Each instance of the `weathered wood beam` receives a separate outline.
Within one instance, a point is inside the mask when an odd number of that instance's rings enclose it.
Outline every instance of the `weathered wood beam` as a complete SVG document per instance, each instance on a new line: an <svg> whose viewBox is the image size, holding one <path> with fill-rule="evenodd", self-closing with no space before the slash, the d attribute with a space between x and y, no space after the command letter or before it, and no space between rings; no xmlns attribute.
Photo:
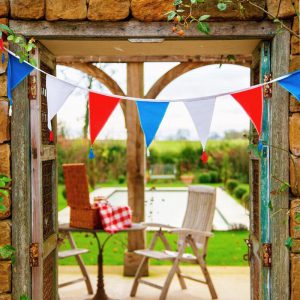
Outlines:
<svg viewBox="0 0 300 300"><path fill-rule="evenodd" d="M53 22L43 21L30 21L10 20L9 25L14 31L28 37L34 36L37 39L92 39L96 38L107 39L120 39L124 40L136 38L154 38L177 39L182 39L172 32L170 23L164 22L141 22L134 20L118 22L64 21ZM264 39L270 39L276 34L277 26L273 21L229 21L227 22L210 22L210 34L208 35L199 32L193 23L185 34L185 39L251 39L255 38Z"/></svg>
<svg viewBox="0 0 300 300"><path fill-rule="evenodd" d="M194 56L186 55L178 55L168 56L170 55L162 56L146 56L140 55L142 56L57 56L56 60L58 64L66 65L72 63L101 63L117 63L140 62L201 62L205 64L221 64L219 63L228 64L236 64L246 66L250 66L252 59L252 55L235 55L235 60L233 61L228 59L226 55L224 56L219 55L215 56L204 56L198 55Z"/></svg>

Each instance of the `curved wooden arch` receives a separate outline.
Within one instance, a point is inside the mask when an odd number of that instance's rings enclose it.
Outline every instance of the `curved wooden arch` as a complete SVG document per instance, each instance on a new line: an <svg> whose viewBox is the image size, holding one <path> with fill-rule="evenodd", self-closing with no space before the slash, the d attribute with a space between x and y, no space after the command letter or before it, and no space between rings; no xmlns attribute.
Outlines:
<svg viewBox="0 0 300 300"><path fill-rule="evenodd" d="M107 87L111 93L118 95L125 96L125 93L115 80L111 78L108 74L91 63L84 63L77 62L73 63L61 63L62 65L76 69L81 71L91 76ZM125 112L126 108L126 101L122 100L121 99L120 103L123 113L125 120L125 126L126 124L126 116Z"/></svg>

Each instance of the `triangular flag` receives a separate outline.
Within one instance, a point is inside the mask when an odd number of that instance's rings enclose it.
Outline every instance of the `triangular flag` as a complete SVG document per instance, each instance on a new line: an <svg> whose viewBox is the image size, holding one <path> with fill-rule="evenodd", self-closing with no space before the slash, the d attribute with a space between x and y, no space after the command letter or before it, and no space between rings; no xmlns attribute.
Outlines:
<svg viewBox="0 0 300 300"><path fill-rule="evenodd" d="M30 74L33 69L33 67L25 62L21 63L20 64L19 59L14 56L10 54L9 54L8 58L7 77L7 95L10 101L10 104L12 104L12 91Z"/></svg>
<svg viewBox="0 0 300 300"><path fill-rule="evenodd" d="M295 97L296 97L299 102L300 100L300 70L296 71L297 72L292 73L288 76L283 79L278 81L279 84L283 87L290 93Z"/></svg>
<svg viewBox="0 0 300 300"><path fill-rule="evenodd" d="M260 86L258 87L249 89L244 91L231 94L231 95L242 107L246 113L247 113L260 136L262 128L263 106L263 88L264 87Z"/></svg>
<svg viewBox="0 0 300 300"><path fill-rule="evenodd" d="M96 138L102 129L111 114L114 110L118 103L119 103L120 99L91 92L89 92L89 114L90 134L91 144L93 144Z"/></svg>
<svg viewBox="0 0 300 300"><path fill-rule="evenodd" d="M144 133L147 147L149 147L155 136L168 107L169 103L170 102L152 102L140 101L136 101L136 103L138 110L141 126Z"/></svg>
<svg viewBox="0 0 300 300"><path fill-rule="evenodd" d="M185 105L192 119L197 131L200 140L202 144L203 150L205 150L206 144L210 130L213 115L215 104L215 102L216 98L212 97L211 99L201 100L191 102L185 102Z"/></svg>
<svg viewBox="0 0 300 300"><path fill-rule="evenodd" d="M47 102L48 110L48 127L51 131L51 122L52 118L56 115L66 101L67 99L75 89L76 87L68 83L58 79L55 77L48 74L46 76Z"/></svg>

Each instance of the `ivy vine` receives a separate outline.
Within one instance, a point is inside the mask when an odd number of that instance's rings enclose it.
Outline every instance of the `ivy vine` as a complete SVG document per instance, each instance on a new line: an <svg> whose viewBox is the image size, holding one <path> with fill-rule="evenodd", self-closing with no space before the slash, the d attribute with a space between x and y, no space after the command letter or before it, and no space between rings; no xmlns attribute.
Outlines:
<svg viewBox="0 0 300 300"><path fill-rule="evenodd" d="M10 181L11 183L11 179L4 175L0 175L0 212L5 212L7 208L4 204L4 197L6 197L10 194L9 193L7 189L7 186Z"/></svg>
<svg viewBox="0 0 300 300"><path fill-rule="evenodd" d="M175 9L166 13L168 21L173 21L173 26L172 31L180 36L184 36L185 30L189 28L190 24L195 23L198 30L206 35L210 34L210 27L208 22L205 22L210 19L210 15L204 14L198 17L194 17L194 9L197 9L202 4L206 2L206 0L174 0L173 4ZM296 32L291 29L281 20L278 17L280 10L281 1L280 0L276 16L272 14L264 8L255 3L250 0L218 0L216 5L217 9L221 12L225 12L229 6L233 6L238 9L242 17L245 13L245 3L259 10L268 15L271 20L278 25L277 34L283 30L287 30L293 35L300 39L300 35ZM299 19L299 12L295 10L295 14Z"/></svg>

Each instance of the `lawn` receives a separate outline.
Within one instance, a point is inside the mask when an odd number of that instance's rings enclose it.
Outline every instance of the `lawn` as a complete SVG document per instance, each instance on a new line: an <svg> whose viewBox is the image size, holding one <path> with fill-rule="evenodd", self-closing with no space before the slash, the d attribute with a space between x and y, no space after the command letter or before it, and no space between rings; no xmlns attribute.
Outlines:
<svg viewBox="0 0 300 300"><path fill-rule="evenodd" d="M242 257L247 252L247 248L244 239L248 238L248 231L229 231L225 232L219 231L215 231L213 237L209 240L207 261L209 265L222 266L242 266L247 265L247 262L243 261ZM124 252L126 251L127 239L127 233L121 233L113 236L106 245L104 253L104 265L123 265ZM82 256L87 265L95 265L97 262L97 247L95 239L91 235L87 235L83 233L75 233L74 236L76 243L79 248L87 248L91 252ZM64 185L58 185L58 209L60 210L66 207L66 201L63 194L64 189ZM75 257L58 261L62 265L71 265L76 264ZM174 250L176 249L176 235L167 234L167 237ZM114 182L109 182L105 184L101 184L101 187L106 187L121 186ZM177 187L184 186L180 181L171 183L171 187ZM147 232L147 238L148 244L154 234L151 232ZM70 248L67 241L61 246L61 250ZM150 262L157 265L162 264L167 264L169 262L157 261ZM150 183L148 186L150 187L154 185L157 187L166 185L165 183L157 184ZM104 240L107 234L99 233L100 240ZM162 249L162 244L158 242L157 249ZM213 184L216 186L220 186L220 184Z"/></svg>
<svg viewBox="0 0 300 300"><path fill-rule="evenodd" d="M248 231L230 231L224 232L218 231L214 233L214 237L210 238L208 247L207 264L214 266L243 266L247 265L247 262L243 261L243 255L248 251L244 240L249 236ZM108 242L105 247L104 256L104 265L123 265L123 260L127 242L127 233L120 233L113 236ZM88 248L91 252L83 255L84 262L88 265L97 265L97 247L95 239L92 236L81 233L76 233L73 235L79 248ZM59 261L60 265L71 265L76 264L75 258L68 258ZM174 250L176 249L176 235L167 234L167 237ZM170 264L167 262L152 260L151 264L157 265L164 264ZM70 248L67 241L61 246L61 250ZM153 235L153 232L148 232L147 235L148 244ZM101 233L99 236L101 240L105 239L106 234ZM156 249L162 249L162 243L157 243Z"/></svg>

